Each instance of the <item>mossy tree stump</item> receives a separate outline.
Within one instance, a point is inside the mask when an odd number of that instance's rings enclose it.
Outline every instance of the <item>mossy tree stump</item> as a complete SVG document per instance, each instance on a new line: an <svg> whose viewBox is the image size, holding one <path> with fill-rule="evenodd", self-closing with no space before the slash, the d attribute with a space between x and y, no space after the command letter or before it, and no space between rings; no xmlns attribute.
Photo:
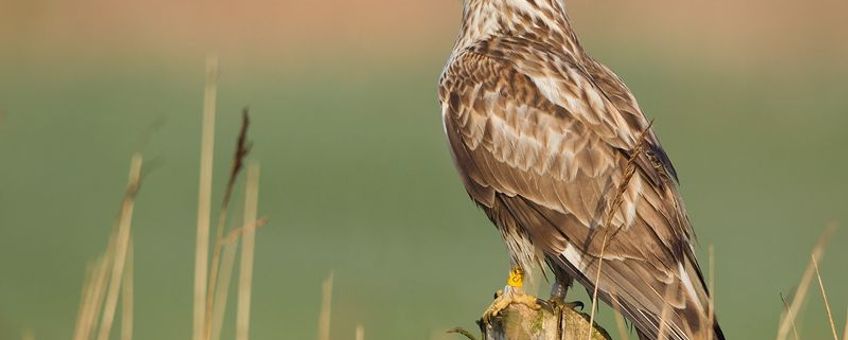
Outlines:
<svg viewBox="0 0 848 340"><path fill-rule="evenodd" d="M488 322L478 321L482 334L482 340L610 340L608 333L602 328L596 324L590 327L588 315L569 308L550 310L545 308L535 309L519 303L513 303L499 313L499 315ZM467 332L461 332L470 338L475 339ZM591 339L589 335L590 328L592 332Z"/></svg>

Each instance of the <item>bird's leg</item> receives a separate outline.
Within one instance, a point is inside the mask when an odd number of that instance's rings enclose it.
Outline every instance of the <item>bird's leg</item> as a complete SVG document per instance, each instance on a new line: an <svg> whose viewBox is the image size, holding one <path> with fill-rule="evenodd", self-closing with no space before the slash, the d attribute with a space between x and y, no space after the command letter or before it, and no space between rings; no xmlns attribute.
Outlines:
<svg viewBox="0 0 848 340"><path fill-rule="evenodd" d="M505 309L511 304L515 303L522 304L534 309L539 309L541 306L538 299L525 293L523 289L524 277L524 272L522 268L515 266L510 271L506 286L503 291L496 295L494 300L483 314L482 321L487 323L493 318L499 315L500 312Z"/></svg>
<svg viewBox="0 0 848 340"><path fill-rule="evenodd" d="M569 302L565 301L566 296L569 289L573 283L573 279L569 277L563 278L565 276L559 275L556 279L552 286L550 297L545 303L549 305L550 309L565 308L575 309L584 307L583 303L579 301Z"/></svg>

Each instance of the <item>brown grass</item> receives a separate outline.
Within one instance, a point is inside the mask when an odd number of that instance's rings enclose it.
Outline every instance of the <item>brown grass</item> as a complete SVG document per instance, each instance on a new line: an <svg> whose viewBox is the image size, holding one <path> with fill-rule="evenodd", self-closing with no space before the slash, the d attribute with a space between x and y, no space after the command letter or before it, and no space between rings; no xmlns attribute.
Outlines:
<svg viewBox="0 0 848 340"><path fill-rule="evenodd" d="M125 319L132 317L132 284L127 282L132 280L131 275L132 270L131 239L131 224L134 207L135 199L141 183L142 157L138 154L134 154L131 161L129 179L115 227L110 236L105 253L98 258L89 268L84 285L73 338L75 340L88 340L97 330L97 338L108 340L116 312L119 296L123 296L122 338L127 340L127 333L131 338L132 324Z"/></svg>
<svg viewBox="0 0 848 340"><path fill-rule="evenodd" d="M128 247L126 265L121 296L122 302L121 337L121 340L132 340L133 335L134 317L134 248L132 238L131 236Z"/></svg>
<svg viewBox="0 0 848 340"><path fill-rule="evenodd" d="M361 325L357 325L355 332L355 340L364 340L364 336L365 332L364 326Z"/></svg>
<svg viewBox="0 0 848 340"><path fill-rule="evenodd" d="M322 284L322 301L318 329L318 340L330 340L331 311L332 301L332 295L334 275L332 271L326 280Z"/></svg>
<svg viewBox="0 0 848 340"><path fill-rule="evenodd" d="M259 177L260 173L258 164L252 163L248 166L247 181L245 192L244 215L244 227L242 235L242 247L238 293L238 299L236 329L236 340L248 340L249 336L250 305L251 301L251 292L255 242L255 225L257 220L258 206Z"/></svg>
<svg viewBox="0 0 848 340"><path fill-rule="evenodd" d="M826 290L823 283L820 272L818 262L814 256L811 259L814 265L816 275L824 303L825 305L826 311L834 340L839 340L836 329L831 309L830 304L827 297Z"/></svg>
<svg viewBox="0 0 848 340"><path fill-rule="evenodd" d="M835 225L829 225L819 238L812 251L811 256L811 260L803 274L797 290L791 303L787 309L779 325L778 332L776 338L778 340L785 340L789 332L792 328L798 312L804 302L815 271L815 263L820 260L823 255L826 243L835 230Z"/></svg>
<svg viewBox="0 0 848 340"><path fill-rule="evenodd" d="M206 63L206 81L204 95L204 102L202 126L199 186L198 199L194 290L193 319L193 340L206 340L208 336L206 323L207 317L207 284L210 226L214 145L215 117L217 94L218 62L217 57L209 56Z"/></svg>

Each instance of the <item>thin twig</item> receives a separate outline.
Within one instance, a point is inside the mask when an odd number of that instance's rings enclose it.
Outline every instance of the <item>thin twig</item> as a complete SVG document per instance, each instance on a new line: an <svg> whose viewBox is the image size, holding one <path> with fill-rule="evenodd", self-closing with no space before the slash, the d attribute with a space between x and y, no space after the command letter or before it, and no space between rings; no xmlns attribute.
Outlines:
<svg viewBox="0 0 848 340"><path fill-rule="evenodd" d="M204 102L201 143L200 172L198 198L196 245L195 262L193 321L193 340L205 340L208 335L206 325L206 302L210 228L210 218L212 189L215 119L217 92L218 64L217 57L209 56L206 63L206 81L204 95Z"/></svg>
<svg viewBox="0 0 848 340"><path fill-rule="evenodd" d="M819 269L818 262L813 256L811 259L814 265L816 275L820 289L824 302L829 322L834 340L839 340L829 301L828 300L826 292L820 273Z"/></svg>
<svg viewBox="0 0 848 340"><path fill-rule="evenodd" d="M466 337L467 339L472 340L477 340L476 336L474 334L467 330L463 328L457 327L458 328L454 328L447 331L448 334L458 334Z"/></svg>

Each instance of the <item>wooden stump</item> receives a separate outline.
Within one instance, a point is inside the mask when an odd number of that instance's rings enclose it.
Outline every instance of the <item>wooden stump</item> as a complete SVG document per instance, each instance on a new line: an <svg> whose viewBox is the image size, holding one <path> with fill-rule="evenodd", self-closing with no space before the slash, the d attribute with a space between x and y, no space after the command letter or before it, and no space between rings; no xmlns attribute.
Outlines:
<svg viewBox="0 0 848 340"><path fill-rule="evenodd" d="M590 328L588 315L569 308L564 308L558 311L552 311L545 309L535 310L522 304L515 303L510 305L488 323L478 322L482 332L482 339L487 340L610 340L608 333L602 328L596 324ZM467 332L461 332L470 338L475 339ZM592 328L592 337L588 334Z"/></svg>

